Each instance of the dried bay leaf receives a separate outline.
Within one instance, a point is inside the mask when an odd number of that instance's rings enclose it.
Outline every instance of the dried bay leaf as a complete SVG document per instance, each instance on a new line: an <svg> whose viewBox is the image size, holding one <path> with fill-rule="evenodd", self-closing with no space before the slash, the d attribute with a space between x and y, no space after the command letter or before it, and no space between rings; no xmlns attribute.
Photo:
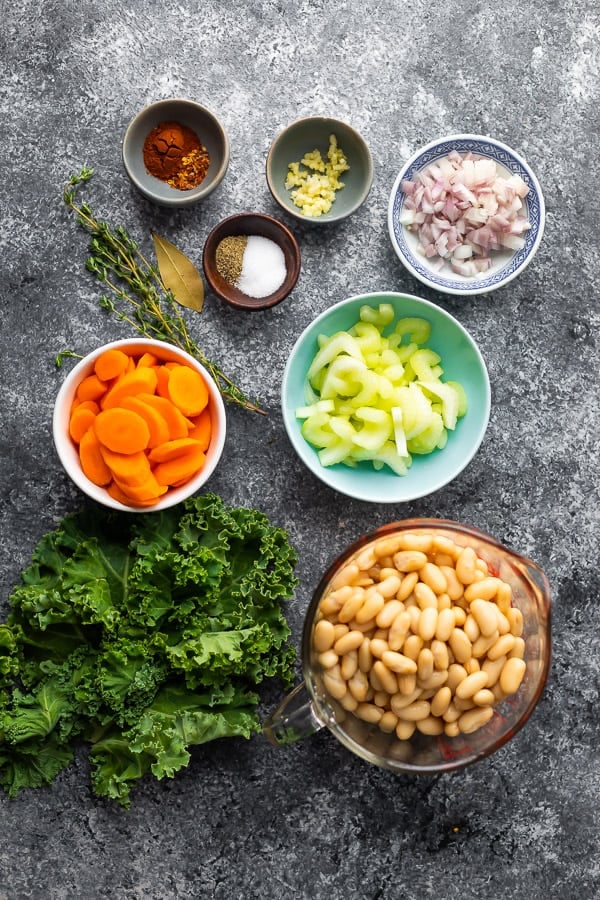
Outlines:
<svg viewBox="0 0 600 900"><path fill-rule="evenodd" d="M153 239L159 272L166 288L171 291L176 301L181 305L199 312L202 310L204 299L204 284L200 273L188 257L169 241L153 232Z"/></svg>

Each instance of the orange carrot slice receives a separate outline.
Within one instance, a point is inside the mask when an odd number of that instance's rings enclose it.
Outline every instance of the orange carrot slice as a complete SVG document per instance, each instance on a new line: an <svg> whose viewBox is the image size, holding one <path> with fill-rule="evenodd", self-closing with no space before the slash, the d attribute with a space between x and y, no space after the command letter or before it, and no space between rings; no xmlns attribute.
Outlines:
<svg viewBox="0 0 600 900"><path fill-rule="evenodd" d="M151 406L164 418L167 423L169 430L169 440L180 438L187 437L191 423L171 401L165 398L150 394L143 393L138 395L139 399Z"/></svg>
<svg viewBox="0 0 600 900"><path fill-rule="evenodd" d="M76 392L76 396L79 401L90 400L97 400L105 394L107 389L105 382L101 381L96 374L92 374L83 379L80 383Z"/></svg>
<svg viewBox="0 0 600 900"><path fill-rule="evenodd" d="M148 445L150 437L150 432L145 420L137 413L121 407L111 407L100 412L95 420L94 429L98 440L108 449L119 453L132 454L145 449Z"/></svg>
<svg viewBox="0 0 600 900"><path fill-rule="evenodd" d="M143 393L153 394L157 383L157 377L154 369L150 367L144 367L140 368L135 368L121 376L110 389L102 400L101 405L103 409L109 409L119 406L122 399L126 396L131 396Z"/></svg>
<svg viewBox="0 0 600 900"><path fill-rule="evenodd" d="M152 448L169 440L170 434L168 425L164 417L155 408L144 402L140 399L140 395L123 398L120 405L122 408L129 409L137 413L145 420L150 432L150 438L148 444L148 448Z"/></svg>
<svg viewBox="0 0 600 900"><path fill-rule="evenodd" d="M197 441L188 437L168 441L158 446L151 450L148 456L151 463L162 463L176 458L191 451L195 451L202 449Z"/></svg>
<svg viewBox="0 0 600 900"><path fill-rule="evenodd" d="M171 368L168 385L168 391L170 399L181 411L186 416L192 416L199 415L208 403L208 389L202 376L197 371L186 365L176 365Z"/></svg>
<svg viewBox="0 0 600 900"><path fill-rule="evenodd" d="M170 370L164 365L160 365L155 368L157 379L156 393L160 396L169 399L168 388L168 383L170 374Z"/></svg>
<svg viewBox="0 0 600 900"><path fill-rule="evenodd" d="M79 456L82 469L87 478L95 484L99 486L104 486L110 483L112 479L112 473L104 461L101 453L100 444L92 427L82 436L79 446Z"/></svg>
<svg viewBox="0 0 600 900"><path fill-rule="evenodd" d="M114 347L103 352L97 359L94 366L95 373L101 380L106 381L116 378L124 373L128 367L130 356L124 352Z"/></svg>
<svg viewBox="0 0 600 900"><path fill-rule="evenodd" d="M131 454L126 454L115 452L102 445L101 446L101 453L113 476L120 483L127 484L133 486L138 486L142 484L152 475L150 463L145 452L141 451Z"/></svg>
<svg viewBox="0 0 600 900"><path fill-rule="evenodd" d="M195 418L193 428L190 429L188 436L199 442L201 449L205 451L209 447L212 430L212 423L209 408L206 407L199 416Z"/></svg>
<svg viewBox="0 0 600 900"><path fill-rule="evenodd" d="M107 488L107 492L114 500L127 506L142 507L150 507L156 504L159 498L161 497L157 496L146 501L136 500L125 493L114 480Z"/></svg>
<svg viewBox="0 0 600 900"><path fill-rule="evenodd" d="M70 418L69 425L69 432L70 436L75 443L79 443L86 432L93 424L96 417L96 413L81 404L73 412ZM85 401L86 403L91 401Z"/></svg>
<svg viewBox="0 0 600 900"><path fill-rule="evenodd" d="M158 359L155 355L149 352L144 352L141 357L137 360L136 367L155 366L159 365Z"/></svg>
<svg viewBox="0 0 600 900"><path fill-rule="evenodd" d="M115 478L115 483L126 496L132 500L145 502L158 500L168 489L166 485L160 485L152 473L146 481L139 485L133 485L121 482Z"/></svg>
<svg viewBox="0 0 600 900"><path fill-rule="evenodd" d="M177 483L181 483L193 477L203 466L206 458L204 453L199 449L194 449L180 455L167 461L157 464L153 470L155 477L159 484L166 485L173 485Z"/></svg>

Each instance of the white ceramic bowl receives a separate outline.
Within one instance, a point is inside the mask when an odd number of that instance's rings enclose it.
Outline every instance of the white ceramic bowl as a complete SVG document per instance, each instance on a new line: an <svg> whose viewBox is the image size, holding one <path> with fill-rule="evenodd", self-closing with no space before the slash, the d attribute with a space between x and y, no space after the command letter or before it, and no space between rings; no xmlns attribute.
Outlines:
<svg viewBox="0 0 600 900"><path fill-rule="evenodd" d="M511 148L496 139L470 134L457 134L434 140L419 150L404 164L395 181L390 196L388 210L388 228L393 248L404 265L411 274L429 287L448 294L471 295L486 293L499 288L508 283L524 270L534 257L543 235L545 220L545 204L538 180L525 160ZM418 249L420 239L400 222L406 197L402 187L402 181L412 180L417 173L454 151L464 154L469 151L480 157L494 160L500 173L506 176L518 173L529 187L529 193L524 199L524 212L530 223L530 229L523 234L526 246L516 251L507 249L491 252L492 266L485 272L473 277L466 277L454 273L446 262L439 271Z"/></svg>
<svg viewBox="0 0 600 900"><path fill-rule="evenodd" d="M214 380L205 368L189 354L165 342L141 338L135 338L115 341L101 346L84 357L68 374L59 391L55 403L53 417L53 438L60 461L73 482L90 498L110 508L130 512L154 512L174 506L196 493L208 480L216 467L222 454L226 432L226 420L224 403L220 392ZM200 373L208 387L212 432L204 466L198 474L180 487L170 488L154 505L146 507L127 506L113 499L104 487L100 487L89 480L82 470L76 445L69 436L69 422L71 407L81 380L93 372L95 361L104 351L111 348L121 349L129 353L139 353L150 352L165 362L170 361L186 364Z"/></svg>

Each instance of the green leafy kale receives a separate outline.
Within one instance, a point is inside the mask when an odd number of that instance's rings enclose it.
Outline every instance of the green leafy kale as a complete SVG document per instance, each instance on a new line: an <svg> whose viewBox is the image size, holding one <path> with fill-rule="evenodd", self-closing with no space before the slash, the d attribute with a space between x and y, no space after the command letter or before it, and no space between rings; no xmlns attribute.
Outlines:
<svg viewBox="0 0 600 900"><path fill-rule="evenodd" d="M171 777L190 760L189 748L220 737L249 736L260 730L256 686L266 677L278 677L287 685L292 682L295 657L281 603L294 595L296 555L284 531L271 525L265 515L253 509L227 507L219 497L210 493L161 512L133 515L98 509L68 516L40 542L11 597L8 623L0 625L0 782L12 798L22 788L48 784L71 761L75 742L89 742L94 791L128 807L131 784L149 772L158 778Z"/></svg>

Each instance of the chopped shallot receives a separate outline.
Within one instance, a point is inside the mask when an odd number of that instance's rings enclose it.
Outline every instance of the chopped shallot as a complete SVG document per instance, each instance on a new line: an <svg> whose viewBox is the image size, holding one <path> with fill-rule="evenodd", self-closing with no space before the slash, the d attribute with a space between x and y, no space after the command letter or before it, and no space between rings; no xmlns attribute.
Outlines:
<svg viewBox="0 0 600 900"><path fill-rule="evenodd" d="M408 230L417 233L420 251L438 271L447 261L455 273L471 278L492 266L491 252L502 249L519 250L526 244L522 234L531 226L523 212L523 201L530 189L518 173L505 177L498 173L495 161L466 152L462 157L456 150L416 174L414 180L404 180L401 185L405 199L400 221Z"/></svg>

